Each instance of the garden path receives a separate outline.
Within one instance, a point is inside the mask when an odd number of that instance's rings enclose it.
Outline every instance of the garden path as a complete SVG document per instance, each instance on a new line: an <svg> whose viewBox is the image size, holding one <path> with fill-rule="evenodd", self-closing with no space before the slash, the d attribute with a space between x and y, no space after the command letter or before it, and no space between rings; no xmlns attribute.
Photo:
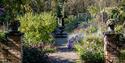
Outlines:
<svg viewBox="0 0 125 63"><path fill-rule="evenodd" d="M49 53L49 57L51 58L52 63L76 63L76 61L79 61L79 57L76 52L72 49L69 49L65 46L58 46L57 49L58 50L54 53Z"/></svg>
<svg viewBox="0 0 125 63"><path fill-rule="evenodd" d="M66 44L62 46L57 46L57 51L53 53L49 53L48 55L50 59L51 58L52 63L73 63L80 62L80 60L79 56L75 50L73 49L68 49L66 45ZM69 40L73 37L77 36L80 38L78 40L84 37L83 32L80 32L80 30L85 29L87 28L84 26L81 27L79 24L78 27L73 30L73 32L70 32L72 33L68 35L68 40ZM88 26L88 25L87 24L87 26Z"/></svg>

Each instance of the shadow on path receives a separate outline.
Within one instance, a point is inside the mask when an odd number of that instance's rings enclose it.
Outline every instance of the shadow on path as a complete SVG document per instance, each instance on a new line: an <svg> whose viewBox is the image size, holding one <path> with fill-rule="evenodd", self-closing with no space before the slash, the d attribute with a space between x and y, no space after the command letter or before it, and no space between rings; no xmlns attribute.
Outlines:
<svg viewBox="0 0 125 63"><path fill-rule="evenodd" d="M77 54L74 50L75 49L69 49L65 46L59 46L58 48L57 46L57 51L54 53L49 53L49 57L51 61L51 63L75 63L79 58Z"/></svg>
<svg viewBox="0 0 125 63"><path fill-rule="evenodd" d="M71 61L68 59L63 59L51 57L52 59L51 58L51 63L76 63L73 61L77 61L75 60Z"/></svg>

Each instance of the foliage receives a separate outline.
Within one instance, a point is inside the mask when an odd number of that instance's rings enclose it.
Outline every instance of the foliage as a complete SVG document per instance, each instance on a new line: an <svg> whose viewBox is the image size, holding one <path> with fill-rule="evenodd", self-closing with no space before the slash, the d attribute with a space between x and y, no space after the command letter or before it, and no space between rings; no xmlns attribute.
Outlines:
<svg viewBox="0 0 125 63"><path fill-rule="evenodd" d="M0 43L3 39L4 37L5 39L5 33L1 32L0 33Z"/></svg>
<svg viewBox="0 0 125 63"><path fill-rule="evenodd" d="M92 6L91 6L87 8L90 13L94 16L100 11L98 7Z"/></svg>
<svg viewBox="0 0 125 63"><path fill-rule="evenodd" d="M108 14L111 19L116 20L114 22L116 26L115 28L116 32L123 32L123 25L125 17L125 12L123 8L123 6L118 6L120 7L114 7L107 9L106 10L107 15Z"/></svg>
<svg viewBox="0 0 125 63"><path fill-rule="evenodd" d="M46 48L45 51L47 53L54 53L56 50L56 48Z"/></svg>
<svg viewBox="0 0 125 63"><path fill-rule="evenodd" d="M121 52L119 56L119 59L121 63L123 63L125 59L125 50L121 50L120 52Z"/></svg>
<svg viewBox="0 0 125 63"><path fill-rule="evenodd" d="M5 34L2 32L0 32L0 37L4 37Z"/></svg>
<svg viewBox="0 0 125 63"><path fill-rule="evenodd" d="M85 63L104 63L104 60L103 55L99 52L86 51L82 53L81 56L85 61Z"/></svg>
<svg viewBox="0 0 125 63"><path fill-rule="evenodd" d="M123 7L121 6L119 7L119 8L116 7L116 8L112 8L112 9L108 10L110 12L109 15L111 19L115 19L117 24L123 24L125 18L125 10L121 8L120 7ZM110 11L111 11L111 12Z"/></svg>
<svg viewBox="0 0 125 63"><path fill-rule="evenodd" d="M121 10L119 16L119 23L122 24L123 24L123 23L125 19L125 10Z"/></svg>
<svg viewBox="0 0 125 63"><path fill-rule="evenodd" d="M56 26L56 19L54 15L50 12L49 13L43 12L45 13L35 14L31 13L27 13L23 16L18 16L18 20L19 19L21 23L21 28L19 29L23 32L25 32L25 37L26 41L25 42L29 44L36 44L40 42L51 42L53 39L51 35L51 32L54 31L54 30Z"/></svg>
<svg viewBox="0 0 125 63"><path fill-rule="evenodd" d="M118 19L119 11L116 7L114 10L113 8L111 14L110 18L113 19Z"/></svg>
<svg viewBox="0 0 125 63"><path fill-rule="evenodd" d="M84 4L86 4L84 2L86 1L82 0L67 0L67 1L64 6L65 6L65 13L68 15L77 15L77 13L82 13L86 12L86 8Z"/></svg>
<svg viewBox="0 0 125 63"><path fill-rule="evenodd" d="M26 1L22 0L24 10L26 11L24 12L33 12L31 11L39 13L40 12L45 11L49 11L51 8L51 1L49 0L24 0Z"/></svg>
<svg viewBox="0 0 125 63"><path fill-rule="evenodd" d="M77 16L67 16L69 17L65 19L65 25L66 23L65 27L66 25L66 31L70 32L78 26L78 21L76 17Z"/></svg>
<svg viewBox="0 0 125 63"><path fill-rule="evenodd" d="M0 18L2 22L5 22L10 21L15 19L13 18L15 18L17 14L21 13L22 9L21 11L21 3L22 5L21 0L1 0L0 5L0 6L3 10L3 14L4 15L0 16Z"/></svg>
<svg viewBox="0 0 125 63"><path fill-rule="evenodd" d="M14 17L15 19L17 15L24 14L28 12L32 12L37 13L44 11L47 11L51 9L51 1L47 0L48 1L44 0L0 0L0 8L1 6L4 10L4 15L2 16L0 16L0 21L5 22L9 21L13 21L14 19Z"/></svg>
<svg viewBox="0 0 125 63"><path fill-rule="evenodd" d="M90 26L87 30L87 32L92 33L97 32L97 30L98 30L96 26Z"/></svg>
<svg viewBox="0 0 125 63"><path fill-rule="evenodd" d="M82 61L85 61L85 63L104 63L103 49L103 46L102 41L103 43L102 39L94 36L88 36L87 38L83 39L80 43L75 45L75 47L78 53L79 54Z"/></svg>
<svg viewBox="0 0 125 63"><path fill-rule="evenodd" d="M123 25L117 25L115 28L116 32L120 32L123 33Z"/></svg>
<svg viewBox="0 0 125 63"><path fill-rule="evenodd" d="M48 56L44 53L45 52L37 48L27 47L24 46L23 49L23 63L50 63L49 60Z"/></svg>
<svg viewBox="0 0 125 63"><path fill-rule="evenodd" d="M75 29L79 26L83 26L84 24L82 23L87 23L82 19L85 17L80 17L78 18L77 16L71 15L66 18L65 19L65 26L66 26L65 30L68 32L74 31L72 30ZM88 20L92 18L88 17ZM83 20L80 20L81 19Z"/></svg>

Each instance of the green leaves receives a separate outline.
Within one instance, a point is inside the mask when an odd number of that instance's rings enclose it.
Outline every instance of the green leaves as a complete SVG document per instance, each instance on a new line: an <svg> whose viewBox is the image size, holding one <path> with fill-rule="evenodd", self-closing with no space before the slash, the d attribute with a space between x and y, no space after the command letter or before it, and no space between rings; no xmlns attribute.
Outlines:
<svg viewBox="0 0 125 63"><path fill-rule="evenodd" d="M44 12L39 14L27 13L23 16L19 16L17 17L20 21L21 22L21 26L20 30L23 32L25 32L26 43L27 42L33 44L37 44L42 41L44 41L51 42L49 41L52 37L51 34L52 30L53 32L57 24L56 23L56 19L54 15L55 14L50 13L52 12L45 13L47 12Z"/></svg>
<svg viewBox="0 0 125 63"><path fill-rule="evenodd" d="M81 59L82 60L86 62L84 63L104 63L104 56L103 52L104 54L103 50L103 46L102 42L103 42L101 38L93 36L89 36L87 37L80 42L81 43L75 44L75 48L77 51Z"/></svg>

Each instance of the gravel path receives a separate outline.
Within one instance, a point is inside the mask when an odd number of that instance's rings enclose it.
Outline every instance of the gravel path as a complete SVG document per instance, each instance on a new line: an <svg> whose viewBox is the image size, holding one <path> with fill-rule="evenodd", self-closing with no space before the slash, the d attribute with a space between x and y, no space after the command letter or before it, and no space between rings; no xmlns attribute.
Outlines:
<svg viewBox="0 0 125 63"><path fill-rule="evenodd" d="M74 63L79 60L79 57L76 52L71 49L66 48L66 46L60 46L57 48L57 52L53 53L50 53L49 56L52 60L52 63Z"/></svg>

